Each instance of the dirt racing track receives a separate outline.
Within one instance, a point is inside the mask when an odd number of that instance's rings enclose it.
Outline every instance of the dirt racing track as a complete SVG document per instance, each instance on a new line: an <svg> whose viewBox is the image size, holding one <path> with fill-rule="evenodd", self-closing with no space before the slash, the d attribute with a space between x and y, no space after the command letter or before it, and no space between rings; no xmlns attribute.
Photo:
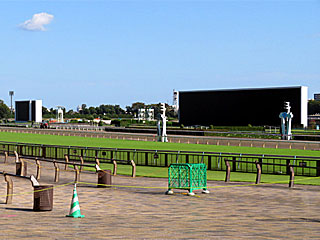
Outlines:
<svg viewBox="0 0 320 240"><path fill-rule="evenodd" d="M320 187L297 185L292 189L288 188L286 184L270 184L252 185L245 183L208 182L208 188L211 194L203 194L197 190L195 196L187 196L185 191L174 190L174 195L165 195L167 184L167 179L119 176L112 176L112 188L96 188L97 174L90 172L82 172L77 189L81 211L85 218L70 218L64 217L69 213L73 190L74 171L61 171L59 183L54 184L54 172L53 165L49 163L42 168L40 184L53 184L54 188L53 211L33 212L33 188L28 180L13 177L13 204L5 204L6 192L6 183L3 178L0 184L0 239L147 239L279 239L283 238L300 239L318 239L320 235L320 222L319 211ZM0 171L15 173L15 165L13 157L6 165L0 158ZM36 173L36 165L30 162L28 166L28 175Z"/></svg>

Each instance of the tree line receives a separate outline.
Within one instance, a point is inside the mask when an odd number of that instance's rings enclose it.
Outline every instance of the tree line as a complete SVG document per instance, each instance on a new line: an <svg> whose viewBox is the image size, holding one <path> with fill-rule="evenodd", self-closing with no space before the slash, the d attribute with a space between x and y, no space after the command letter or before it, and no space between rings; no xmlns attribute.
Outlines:
<svg viewBox="0 0 320 240"><path fill-rule="evenodd" d="M308 103L308 115L320 114L320 100L309 100Z"/></svg>
<svg viewBox="0 0 320 240"><path fill-rule="evenodd" d="M64 116L67 118L85 118L89 120L96 118L106 119L117 118L132 118L136 117L138 113L138 109L145 108L149 108L154 109L154 116L156 119L159 113L160 115L160 104L147 104L140 102L136 102L130 106L126 106L126 109L122 109L119 105L105 105L103 104L97 107L89 106L91 107L87 107L86 103L81 105L81 109L77 112L71 109L69 110L63 108ZM42 107L42 113L44 118L55 118L57 113L57 109ZM172 107L166 104L166 115L170 118L177 118L177 115Z"/></svg>
<svg viewBox="0 0 320 240"><path fill-rule="evenodd" d="M65 108L63 109L65 118L84 118L91 119L99 117L103 119L120 118L132 118L136 116L139 108L150 108L154 109L154 115L156 119L160 111L160 104L146 104L142 102L135 102L130 106L126 106L126 109L122 109L119 105L105 105L103 104L97 107L89 106L91 107L87 107L86 103L81 105L81 111L77 112L71 109L67 111ZM14 118L14 114L11 114L10 108L0 98L0 119ZM320 114L320 100L308 100L308 114L311 115L316 114ZM49 109L45 107L42 107L42 113L44 118L55 118L58 110L51 108ZM166 104L166 115L170 118L177 118L177 115L174 110L173 107Z"/></svg>
<svg viewBox="0 0 320 240"><path fill-rule="evenodd" d="M92 106L88 107L86 104L82 104L79 112L75 111L72 109L68 110L64 107L63 110L65 118L84 118L91 119L99 117L103 119L120 118L134 118L138 113L138 109L143 108L149 108L154 109L154 115L155 119L160 113L160 104L146 104L142 102L135 102L130 106L126 106L126 109L122 109L119 105L113 105L103 104L97 107ZM9 107L5 104L3 100L0 100L0 119L14 118L14 114L10 111ZM50 109L43 106L42 111L43 118L56 118L57 109L51 108ZM166 104L166 115L170 118L177 118L177 115L174 110L172 106Z"/></svg>

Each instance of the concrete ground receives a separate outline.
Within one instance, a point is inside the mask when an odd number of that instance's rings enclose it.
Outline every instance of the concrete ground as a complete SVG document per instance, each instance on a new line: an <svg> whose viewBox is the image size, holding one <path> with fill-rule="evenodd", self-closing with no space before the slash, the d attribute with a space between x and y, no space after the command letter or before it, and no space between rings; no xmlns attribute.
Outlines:
<svg viewBox="0 0 320 240"><path fill-rule="evenodd" d="M286 239L320 239L320 187L297 185L292 190L285 185L251 185L241 183L207 182L211 194L201 194L201 190L194 196L187 196L185 191L175 191L175 195L165 195L167 179L114 176L112 180L115 186L111 188L96 188L97 175L93 173L82 172L81 179L82 183L78 184L77 190L82 214L85 218L69 218L65 217L69 212L73 189L74 173L61 171L60 182L53 184L54 171L52 164L46 164L42 169L41 184L51 184L55 185L53 211L39 212L33 212L33 189L29 181L21 178L13 178L14 189L13 204L5 204L6 186L4 179L0 182L0 239L103 239L107 238L114 239ZM10 159L5 165L0 158L0 171L15 172L14 160ZM28 162L28 174L36 174L36 168L34 163Z"/></svg>

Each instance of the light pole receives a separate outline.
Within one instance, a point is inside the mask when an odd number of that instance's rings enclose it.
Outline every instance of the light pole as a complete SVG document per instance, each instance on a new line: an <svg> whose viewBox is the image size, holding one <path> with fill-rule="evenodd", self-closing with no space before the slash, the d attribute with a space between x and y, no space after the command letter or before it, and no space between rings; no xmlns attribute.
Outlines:
<svg viewBox="0 0 320 240"><path fill-rule="evenodd" d="M11 100L11 115L13 112L13 107L12 102L12 98L14 94L14 91L9 91L9 93Z"/></svg>

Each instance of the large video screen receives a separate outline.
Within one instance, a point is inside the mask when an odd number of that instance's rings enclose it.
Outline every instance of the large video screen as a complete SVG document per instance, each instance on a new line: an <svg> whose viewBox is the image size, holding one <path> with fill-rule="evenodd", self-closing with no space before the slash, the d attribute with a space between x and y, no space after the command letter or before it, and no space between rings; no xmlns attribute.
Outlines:
<svg viewBox="0 0 320 240"><path fill-rule="evenodd" d="M187 126L192 126L197 125L208 126L212 125L217 126L248 126L248 124L255 126L276 126L280 125L279 113L284 111L284 102L290 102L292 112L294 116L292 122L293 126L299 126L301 122L301 87L288 87L286 88L272 88L250 89L221 90L203 91L179 91L179 98L180 124Z"/></svg>
<svg viewBox="0 0 320 240"><path fill-rule="evenodd" d="M30 106L29 105L29 101L16 101L15 104L15 109L16 121L29 121L29 110Z"/></svg>

